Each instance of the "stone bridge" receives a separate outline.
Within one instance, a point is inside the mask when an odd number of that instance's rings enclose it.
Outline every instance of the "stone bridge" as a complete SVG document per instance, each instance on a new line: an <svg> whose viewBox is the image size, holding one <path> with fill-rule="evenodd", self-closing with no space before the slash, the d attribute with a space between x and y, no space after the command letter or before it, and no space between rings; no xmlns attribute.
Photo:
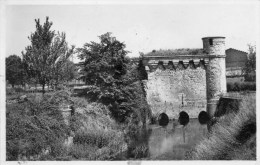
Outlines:
<svg viewBox="0 0 260 165"><path fill-rule="evenodd" d="M197 118L199 113L202 111L207 111L212 117L216 109L217 102L221 94L226 93L226 87L225 46L225 37L206 37L202 38L203 44L203 49L195 51L180 53L170 53L172 52L164 53L159 53L155 51L144 55L142 61L148 75L148 79L144 81L146 85L147 99L152 111L152 115L155 117L162 113L166 113L171 118L178 118L179 112L186 111L191 118Z"/></svg>

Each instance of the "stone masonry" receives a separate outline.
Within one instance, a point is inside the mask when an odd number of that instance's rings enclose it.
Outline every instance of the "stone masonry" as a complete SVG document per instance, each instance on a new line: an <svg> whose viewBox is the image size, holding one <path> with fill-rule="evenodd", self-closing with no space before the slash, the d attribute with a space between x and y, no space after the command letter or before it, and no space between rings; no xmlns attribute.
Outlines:
<svg viewBox="0 0 260 165"><path fill-rule="evenodd" d="M148 105L150 105L152 111L152 115L155 117L164 112L171 118L178 118L179 112L186 111L191 118L197 118L199 113L202 111L207 111L212 116L215 111L217 100L219 99L219 95L226 92L226 83L225 60L225 37L207 37L202 39L203 41L203 51L196 51L197 53L192 54L193 52L185 54L173 54L167 53L165 56L163 53L158 55L149 54L144 56L142 61L148 74L148 80L145 81L146 87Z"/></svg>

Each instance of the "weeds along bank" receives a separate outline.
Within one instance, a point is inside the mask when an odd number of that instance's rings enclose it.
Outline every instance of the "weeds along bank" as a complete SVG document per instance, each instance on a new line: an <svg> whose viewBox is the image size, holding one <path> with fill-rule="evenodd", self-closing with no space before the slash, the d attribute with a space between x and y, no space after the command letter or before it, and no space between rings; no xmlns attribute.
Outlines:
<svg viewBox="0 0 260 165"><path fill-rule="evenodd" d="M73 145L70 146L68 155L70 155L73 159L88 160L108 160L113 159L121 152L127 150L127 145L124 139L124 134L120 127L111 116L109 111L107 107L102 104L93 102L94 103L89 103L83 98L73 97L72 99L74 103L75 109L75 113L71 120L71 128L74 132Z"/></svg>
<svg viewBox="0 0 260 165"><path fill-rule="evenodd" d="M10 93L7 97L6 113L7 115L6 135L7 139L7 160L113 160L121 153L126 151L131 141L129 137L134 136L136 130L144 123L146 123L146 116L144 101L144 96L140 95L140 90L132 90L141 88L140 81L125 87L125 92L132 91L131 97L137 98L135 102L130 102L123 107L131 106L133 112L127 116L125 121L120 123L111 114L109 107L99 102L90 102L87 98L81 97L72 97L68 91L60 91L53 93L47 93L43 95L41 93L33 94L26 94L28 101L18 102L8 101L13 100L25 94L23 93ZM75 111L71 118L67 126L60 110L61 106L71 105L72 103ZM73 140L69 139L73 136Z"/></svg>
<svg viewBox="0 0 260 165"><path fill-rule="evenodd" d="M7 99L6 110L6 152L6 156L7 160L30 160L45 159L47 155L48 159L54 158L62 153L62 143L65 139L69 132L69 128L67 126L64 122L61 114L56 103L51 101L47 96L39 99L36 95L28 95L28 100L21 103L15 102L10 104Z"/></svg>
<svg viewBox="0 0 260 165"><path fill-rule="evenodd" d="M66 92L60 92L53 94L46 94L41 98L36 99L34 94L28 96L28 101L21 103L7 104L7 126L6 130L7 142L7 160L45 160L68 159L86 159L90 160L95 159L109 159L126 146L123 136L123 132L119 128L115 122L109 115L109 111L104 105L96 103L88 103L84 98L70 98ZM68 101L74 101L75 113L70 122L70 125L66 125L59 109L60 105L61 104ZM64 145L65 142L69 136L74 136L73 144L68 147Z"/></svg>
<svg viewBox="0 0 260 165"><path fill-rule="evenodd" d="M250 93L245 95L244 93L242 103L237 113L233 110L234 113L230 113L226 115L219 118L216 123L212 128L211 132L207 135L209 136L203 140L197 145L193 151L187 155L187 159L200 160L256 160L256 102L255 93Z"/></svg>

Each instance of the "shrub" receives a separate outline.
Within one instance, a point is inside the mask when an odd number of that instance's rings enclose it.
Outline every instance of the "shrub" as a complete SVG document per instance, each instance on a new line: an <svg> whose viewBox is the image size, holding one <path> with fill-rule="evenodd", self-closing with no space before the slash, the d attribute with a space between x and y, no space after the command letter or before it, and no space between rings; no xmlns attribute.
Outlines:
<svg viewBox="0 0 260 165"><path fill-rule="evenodd" d="M124 141L124 137L122 132L119 127L116 123L110 116L110 112L106 106L100 103L88 102L85 98L73 97L72 100L74 103L75 110L75 114L71 120L71 128L75 133L73 140L74 145L72 147L69 152L69 156L75 157L73 159L88 160L108 160L113 159L125 148L126 144Z"/></svg>
<svg viewBox="0 0 260 165"><path fill-rule="evenodd" d="M16 93L14 89L15 88L6 88L6 95L12 95Z"/></svg>
<svg viewBox="0 0 260 165"><path fill-rule="evenodd" d="M227 83L227 90L228 92L235 91L256 91L256 83L254 82L237 82L233 83Z"/></svg>
<svg viewBox="0 0 260 165"><path fill-rule="evenodd" d="M102 129L98 130L83 130L77 131L73 140L74 144L70 150L69 155L77 159L92 160L107 160L115 158L118 154L124 150L124 146L126 145L124 141L122 132L118 130L110 130L112 129L106 130Z"/></svg>
<svg viewBox="0 0 260 165"><path fill-rule="evenodd" d="M256 113L255 94L250 96L245 96L240 109L237 114L235 113L229 113L228 115L220 117L217 123L213 126L211 131L208 135L208 137L201 141L195 148L187 159L204 160L239 160L243 159L256 160L256 151L255 147L256 141L255 137L256 129Z"/></svg>
<svg viewBox="0 0 260 165"><path fill-rule="evenodd" d="M68 128L65 124L56 104L51 102L48 99L44 98L39 101L34 100L25 102L20 104L15 104L7 105L6 109L6 133L7 155L7 160L16 160L20 159L19 156L24 156L28 159L33 156L39 156L35 159L41 159L39 157L45 149L49 148L49 154L53 158L61 154L62 144L61 142L63 141L68 133Z"/></svg>

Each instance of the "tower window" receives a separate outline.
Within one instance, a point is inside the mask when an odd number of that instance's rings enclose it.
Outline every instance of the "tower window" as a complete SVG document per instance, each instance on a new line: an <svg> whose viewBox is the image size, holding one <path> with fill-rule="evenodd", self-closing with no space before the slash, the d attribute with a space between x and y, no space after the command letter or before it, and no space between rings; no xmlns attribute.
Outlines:
<svg viewBox="0 0 260 165"><path fill-rule="evenodd" d="M213 40L211 39L209 39L209 43L211 47L213 44Z"/></svg>

